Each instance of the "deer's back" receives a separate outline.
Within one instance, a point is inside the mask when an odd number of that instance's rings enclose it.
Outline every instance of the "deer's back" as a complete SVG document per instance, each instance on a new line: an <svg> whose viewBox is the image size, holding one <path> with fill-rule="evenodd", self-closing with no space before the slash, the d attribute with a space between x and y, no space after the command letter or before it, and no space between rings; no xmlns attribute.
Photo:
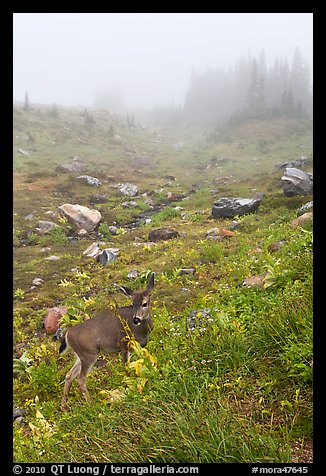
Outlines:
<svg viewBox="0 0 326 476"><path fill-rule="evenodd" d="M78 355L80 350L87 349L87 351L95 354L101 351L108 353L118 352L121 348L121 342L126 334L122 323L118 316L109 310L104 310L95 317L88 320L69 329L67 333L67 339L69 344ZM132 310L131 306L127 306L123 312L125 320L132 314ZM120 314L121 307L117 310Z"/></svg>

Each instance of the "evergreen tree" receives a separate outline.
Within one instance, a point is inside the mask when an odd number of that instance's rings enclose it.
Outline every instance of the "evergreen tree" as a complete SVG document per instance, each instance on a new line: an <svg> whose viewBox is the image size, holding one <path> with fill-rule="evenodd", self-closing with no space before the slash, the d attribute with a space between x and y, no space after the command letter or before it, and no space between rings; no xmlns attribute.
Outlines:
<svg viewBox="0 0 326 476"><path fill-rule="evenodd" d="M257 103L258 87L258 79L257 62L255 58L254 58L252 62L252 67L251 80L247 95L249 109L252 111L256 110Z"/></svg>
<svg viewBox="0 0 326 476"><path fill-rule="evenodd" d="M29 100L28 93L26 90L24 104L23 108L24 110L28 110L30 109Z"/></svg>

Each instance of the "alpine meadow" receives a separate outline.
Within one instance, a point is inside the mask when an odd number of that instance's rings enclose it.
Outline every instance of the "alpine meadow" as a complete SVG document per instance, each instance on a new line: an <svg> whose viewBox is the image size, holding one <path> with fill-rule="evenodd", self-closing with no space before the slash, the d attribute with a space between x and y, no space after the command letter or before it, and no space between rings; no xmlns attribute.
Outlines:
<svg viewBox="0 0 326 476"><path fill-rule="evenodd" d="M297 47L292 58L279 57L267 64L264 52L240 58L229 69L217 67L200 72L193 68L184 103L139 110L115 111L109 92L98 95L93 107L37 103L28 89L23 100L13 102L13 297L14 301L13 330L14 463L313 463L313 171L312 96L308 64Z"/></svg>

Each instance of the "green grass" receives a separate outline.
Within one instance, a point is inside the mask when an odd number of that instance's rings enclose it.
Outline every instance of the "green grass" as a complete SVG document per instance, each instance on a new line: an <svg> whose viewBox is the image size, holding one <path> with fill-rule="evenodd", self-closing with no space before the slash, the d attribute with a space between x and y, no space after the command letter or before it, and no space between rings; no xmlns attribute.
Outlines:
<svg viewBox="0 0 326 476"><path fill-rule="evenodd" d="M39 159L27 163L21 154L14 155L16 189L14 193L14 358L18 359L23 351L28 359L29 370L16 374L14 380L14 404L26 410L23 423L14 422L14 462L189 462L236 462L289 463L293 460L292 445L299 443L304 447L312 438L312 224L302 228L291 225L299 207L312 197L284 197L279 186L280 173L273 164L289 158L297 158L299 145L310 138L308 127L272 123L260 128L259 124L228 132L231 140L226 143L205 140L204 135L191 135L189 131L165 131L158 152L150 132L127 130L122 119L108 117L104 111L91 112L95 122L91 130L83 124L79 112L60 109L56 118L43 111L15 111L15 135L22 136L26 130L32 135ZM91 316L106 306L128 304L128 299L118 292L114 282L137 289L143 286L151 269L156 274L151 308L155 325L146 348L158 365L152 365L145 354L133 353L132 360L143 359L147 381L143 383L133 369L127 377L120 356L99 356L108 362L91 372L87 382L92 401L86 405L74 381L69 401L72 410L64 414L59 410L65 374L74 362L72 352L58 358L58 344L41 329L47 307L66 303L69 320ZM52 174L58 162L79 152L94 172L100 163L110 179L99 191L108 194L108 203L97 206L104 213L99 235L81 238L75 243L66 240L71 231L64 222L51 234L41 237L34 232L37 221L46 217L44 212L70 200L86 205L94 190L73 182L69 177ZM124 200L110 184L133 181L159 205L173 188L189 197L177 204L185 209L180 212L169 206L153 216L150 224L112 236L107 228L117 220L122 226L146 209L141 196L138 210L127 210L120 206ZM212 220L210 213L216 196L252 196L254 189L265 192L265 197L257 213L240 217L233 237L216 242L206 238L206 232L213 227L228 228L233 219ZM118 261L105 267L81 254L93 241L100 240L120 250ZM147 242L149 229L160 226L174 226L181 234L178 238L148 246L134 246L138 241ZM152 157L151 165L135 175L131 158L126 159L125 148L134 143L144 156ZM191 310L211 309L211 321L192 331L186 331L186 319ZM265 288L242 288L241 284L245 277L266 272L270 273ZM258 165L250 160L259 147L268 150ZM122 142L113 143L107 133L112 123ZM267 247L276 240L285 240L285 245L273 254ZM232 159L216 167L210 159L223 155ZM42 277L45 282L34 290L30 290L34 277ZM182 267L195 268L195 275L178 275ZM132 269L137 269L141 275L132 282L126 275ZM175 152L171 144L184 140L185 148ZM178 178L173 187L167 185L166 174ZM61 260L49 262L43 259L51 254L59 255ZM51 247L47 255L39 251L42 246ZM32 212L36 215L30 222L23 217ZM20 241L29 237L25 247ZM217 195L209 191L218 188Z"/></svg>

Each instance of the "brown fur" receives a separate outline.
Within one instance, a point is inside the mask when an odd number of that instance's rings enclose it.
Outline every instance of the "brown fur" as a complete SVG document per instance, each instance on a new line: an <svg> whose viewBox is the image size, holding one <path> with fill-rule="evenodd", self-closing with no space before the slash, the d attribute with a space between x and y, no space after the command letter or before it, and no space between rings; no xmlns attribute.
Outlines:
<svg viewBox="0 0 326 476"><path fill-rule="evenodd" d="M147 344L148 336L154 326L153 322L150 315L150 298L152 290L154 286L154 272L150 277L145 291L136 292L126 287L119 287L123 292L132 298L132 305L118 308L114 314L111 310L105 310L93 318L70 328L62 339L60 353L62 353L70 346L76 355L77 359L74 365L66 375L62 402L61 407L65 410L69 392L72 382L76 377L80 389L87 401L89 398L86 386L87 375L91 370L95 363L99 352L111 353L120 352L125 365L129 358L128 335L133 337L143 347Z"/></svg>

